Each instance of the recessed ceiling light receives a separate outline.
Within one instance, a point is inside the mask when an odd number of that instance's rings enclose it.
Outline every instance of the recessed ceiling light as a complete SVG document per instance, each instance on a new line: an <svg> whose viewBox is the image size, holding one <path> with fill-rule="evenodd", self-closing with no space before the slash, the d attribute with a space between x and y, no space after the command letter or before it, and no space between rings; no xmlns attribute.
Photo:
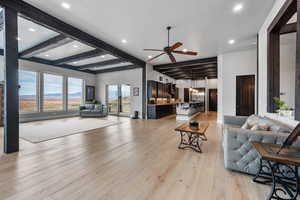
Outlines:
<svg viewBox="0 0 300 200"><path fill-rule="evenodd" d="M15 38L19 41L22 39L19 37Z"/></svg>
<svg viewBox="0 0 300 200"><path fill-rule="evenodd" d="M32 32L36 32L36 30L32 28L27 29Z"/></svg>
<svg viewBox="0 0 300 200"><path fill-rule="evenodd" d="M74 61L76 62L73 62L73 64L77 64L79 62Z"/></svg>
<svg viewBox="0 0 300 200"><path fill-rule="evenodd" d="M150 59L153 57L150 55L147 57Z"/></svg>
<svg viewBox="0 0 300 200"><path fill-rule="evenodd" d="M73 45L74 48L78 48L80 46L76 45Z"/></svg>
<svg viewBox="0 0 300 200"><path fill-rule="evenodd" d="M105 58L105 55L102 55L101 58Z"/></svg>
<svg viewBox="0 0 300 200"><path fill-rule="evenodd" d="M183 52L187 52L188 50L187 49L183 49Z"/></svg>
<svg viewBox="0 0 300 200"><path fill-rule="evenodd" d="M63 2L62 1L61 6L66 9L70 9L71 8L70 4L66 3L67 2Z"/></svg>
<svg viewBox="0 0 300 200"><path fill-rule="evenodd" d="M47 55L46 53L45 57L49 57L48 53Z"/></svg>
<svg viewBox="0 0 300 200"><path fill-rule="evenodd" d="M227 42L230 44L234 44L235 42L236 41L232 39Z"/></svg>
<svg viewBox="0 0 300 200"><path fill-rule="evenodd" d="M126 39L122 39L122 43L127 43L127 40Z"/></svg>
<svg viewBox="0 0 300 200"><path fill-rule="evenodd" d="M240 4L236 4L233 8L233 11L236 12L238 12L242 10L243 8L243 4L239 3Z"/></svg>

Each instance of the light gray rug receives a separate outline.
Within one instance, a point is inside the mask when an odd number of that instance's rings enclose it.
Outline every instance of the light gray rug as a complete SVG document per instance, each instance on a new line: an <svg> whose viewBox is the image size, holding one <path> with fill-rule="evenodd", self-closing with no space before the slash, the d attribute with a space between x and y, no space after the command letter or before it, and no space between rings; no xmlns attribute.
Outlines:
<svg viewBox="0 0 300 200"><path fill-rule="evenodd" d="M33 143L37 143L58 138L63 137L70 135L81 133L92 130L102 128L119 124L120 122L116 121L94 118L83 118L75 117L73 118L69 118L50 120L36 122L32 122L20 124L20 137L23 139Z"/></svg>

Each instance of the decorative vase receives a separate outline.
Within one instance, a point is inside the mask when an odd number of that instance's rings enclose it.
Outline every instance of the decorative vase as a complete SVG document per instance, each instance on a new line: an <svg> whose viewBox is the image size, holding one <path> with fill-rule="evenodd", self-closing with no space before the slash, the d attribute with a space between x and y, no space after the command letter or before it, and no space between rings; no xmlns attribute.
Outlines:
<svg viewBox="0 0 300 200"><path fill-rule="evenodd" d="M199 128L199 123L195 121L191 121L189 124L190 128L194 130L198 130Z"/></svg>

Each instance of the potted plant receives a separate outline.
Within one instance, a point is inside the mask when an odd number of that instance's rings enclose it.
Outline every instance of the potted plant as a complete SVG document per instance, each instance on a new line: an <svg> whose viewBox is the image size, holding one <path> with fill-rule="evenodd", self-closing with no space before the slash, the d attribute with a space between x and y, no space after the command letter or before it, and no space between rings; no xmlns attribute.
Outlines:
<svg viewBox="0 0 300 200"><path fill-rule="evenodd" d="M293 110L292 108L288 106L286 102L277 97L274 97L273 99L277 108L277 113L281 116L285 116L289 117L293 116Z"/></svg>

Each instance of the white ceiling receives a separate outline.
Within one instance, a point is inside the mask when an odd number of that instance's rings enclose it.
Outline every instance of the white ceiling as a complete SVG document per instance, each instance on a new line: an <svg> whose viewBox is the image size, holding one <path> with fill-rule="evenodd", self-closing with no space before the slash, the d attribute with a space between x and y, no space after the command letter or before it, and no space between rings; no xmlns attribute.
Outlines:
<svg viewBox="0 0 300 200"><path fill-rule="evenodd" d="M236 50L234 49L248 48L255 43L256 34L270 10L275 0L175 0L112 0L108 1L90 0L84 2L81 0L50 0L46 1L36 0L24 0L37 7L99 38L141 59L146 60L149 55L155 56L156 53L145 52L141 49L148 48L162 48L166 46L167 38L165 27L169 25L174 27L171 33L171 44L179 41L184 43L183 48L199 52L199 56L176 56L178 61L215 56L219 53ZM232 10L237 3L242 3L245 8L239 13L234 13ZM166 56L163 56L159 59L152 63L158 64L171 62ZM69 3L72 7L68 10L61 7L62 1ZM230 45L226 42L230 39L236 39L236 44ZM120 42L123 38L129 42L125 44Z"/></svg>
<svg viewBox="0 0 300 200"><path fill-rule="evenodd" d="M69 63L70 65L77 66L90 64L95 63L102 62L114 59L118 59L117 58L111 55L107 54L106 55L100 56L95 57L91 58L78 61Z"/></svg>

